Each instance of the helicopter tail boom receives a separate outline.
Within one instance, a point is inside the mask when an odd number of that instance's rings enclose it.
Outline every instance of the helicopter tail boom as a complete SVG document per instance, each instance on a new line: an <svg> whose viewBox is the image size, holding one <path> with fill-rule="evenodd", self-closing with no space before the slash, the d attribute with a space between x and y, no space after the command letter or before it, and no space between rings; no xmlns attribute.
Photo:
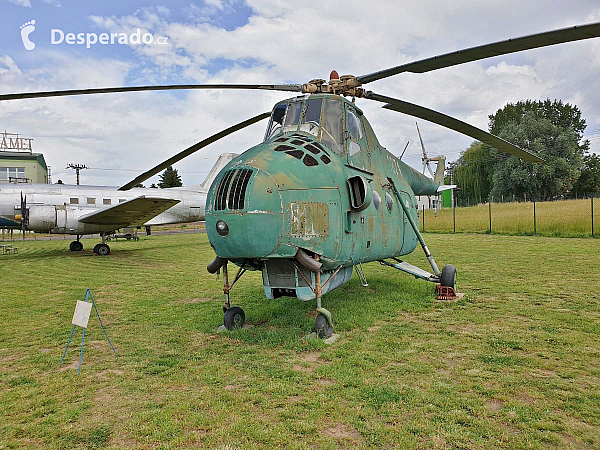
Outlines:
<svg viewBox="0 0 600 450"><path fill-rule="evenodd" d="M437 192L440 185L437 182L421 173L400 160L398 160L402 175L413 191L415 195L435 195Z"/></svg>

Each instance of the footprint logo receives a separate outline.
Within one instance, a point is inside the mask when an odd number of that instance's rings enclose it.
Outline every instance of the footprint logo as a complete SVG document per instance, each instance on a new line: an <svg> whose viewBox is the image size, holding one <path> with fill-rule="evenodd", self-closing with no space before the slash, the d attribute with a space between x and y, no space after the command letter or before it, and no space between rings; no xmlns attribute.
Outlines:
<svg viewBox="0 0 600 450"><path fill-rule="evenodd" d="M35 44L29 39L29 35L35 30L35 20L31 20L31 21L26 23L21 26L21 35L24 46L26 50L32 50L35 48Z"/></svg>

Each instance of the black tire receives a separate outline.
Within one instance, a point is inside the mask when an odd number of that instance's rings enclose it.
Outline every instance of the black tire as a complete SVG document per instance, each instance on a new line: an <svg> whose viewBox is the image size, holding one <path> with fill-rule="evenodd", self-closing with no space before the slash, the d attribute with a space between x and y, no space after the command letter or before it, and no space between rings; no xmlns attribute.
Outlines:
<svg viewBox="0 0 600 450"><path fill-rule="evenodd" d="M106 256L110 254L110 247L106 244L97 244L97 246L95 248L95 253L101 256Z"/></svg>
<svg viewBox="0 0 600 450"><path fill-rule="evenodd" d="M78 252L83 250L83 244L79 241L72 241L70 244L69 249L70 247L70 251L74 252Z"/></svg>
<svg viewBox="0 0 600 450"><path fill-rule="evenodd" d="M442 270L441 279L441 285L443 286L452 287L455 291L456 287L456 270L454 266L450 265L446 265Z"/></svg>
<svg viewBox="0 0 600 450"><path fill-rule="evenodd" d="M242 328L244 324L245 320L245 314L242 308L238 306L233 306L225 311L224 318L224 325L228 330L232 330L238 328Z"/></svg>
<svg viewBox="0 0 600 450"><path fill-rule="evenodd" d="M324 314L321 313L320 312L316 318L315 325L315 331L319 338L330 337L333 333L333 327L329 325L327 318Z"/></svg>

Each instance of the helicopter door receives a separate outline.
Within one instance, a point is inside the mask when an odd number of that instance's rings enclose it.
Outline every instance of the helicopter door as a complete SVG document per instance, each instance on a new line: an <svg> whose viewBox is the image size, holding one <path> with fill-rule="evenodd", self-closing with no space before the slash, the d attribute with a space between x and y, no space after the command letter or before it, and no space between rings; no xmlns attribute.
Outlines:
<svg viewBox="0 0 600 450"><path fill-rule="evenodd" d="M364 147L364 134L362 124L355 110L347 104L346 107L346 142L348 162L351 166L367 170L369 169L365 166L365 152L362 151Z"/></svg>

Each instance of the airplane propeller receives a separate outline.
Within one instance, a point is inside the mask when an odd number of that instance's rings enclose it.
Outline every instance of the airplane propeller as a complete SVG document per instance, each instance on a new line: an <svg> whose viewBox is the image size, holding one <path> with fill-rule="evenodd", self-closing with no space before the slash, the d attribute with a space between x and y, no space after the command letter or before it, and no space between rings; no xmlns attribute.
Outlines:
<svg viewBox="0 0 600 450"><path fill-rule="evenodd" d="M25 239L25 235L24 235L28 221L27 199L26 195L24 196L23 197L23 192L21 191L20 213L21 227L23 241Z"/></svg>
<svg viewBox="0 0 600 450"><path fill-rule="evenodd" d="M550 31L473 47L400 65L357 77L350 75L338 76L336 71L332 72L329 83L322 79L315 79L303 84L198 84L142 86L83 89L0 94L0 101L35 98L110 93L167 90L214 89L241 89L312 93L328 93L368 99L384 103L383 108L399 112L429 121L469 136L529 162L543 162L542 159L485 131L439 112L417 105L364 90L363 85L405 72L422 73L501 55L568 42L600 37L600 22ZM219 137L213 136L207 139L214 139L210 143L245 126L241 126ZM125 185L120 189L127 189L132 186ZM199 147L194 150L188 149L191 153L203 147Z"/></svg>

